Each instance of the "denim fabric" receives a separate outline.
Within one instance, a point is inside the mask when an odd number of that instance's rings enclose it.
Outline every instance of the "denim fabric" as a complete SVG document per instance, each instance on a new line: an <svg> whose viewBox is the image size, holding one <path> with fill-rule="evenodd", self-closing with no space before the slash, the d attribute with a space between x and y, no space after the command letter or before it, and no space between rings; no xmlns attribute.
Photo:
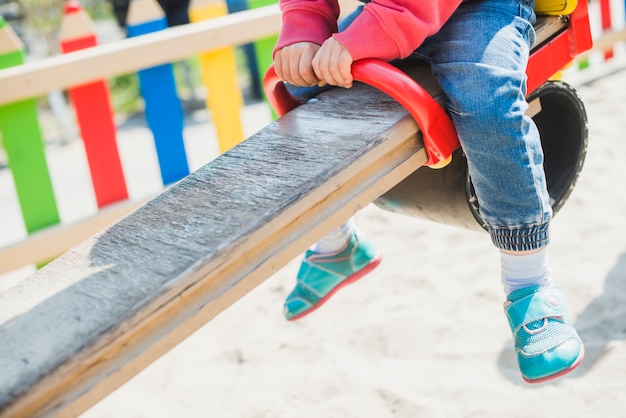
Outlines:
<svg viewBox="0 0 626 418"><path fill-rule="evenodd" d="M526 69L530 48L535 41L533 0L480 0L463 3L439 32L426 40L414 53L431 64L432 71L446 95L447 108L456 128L464 152L467 158L469 171L479 203L481 215L485 221L495 246L502 249L518 251L541 248L549 242L549 224L552 214L543 166L543 155L538 130L530 117L526 116Z"/></svg>

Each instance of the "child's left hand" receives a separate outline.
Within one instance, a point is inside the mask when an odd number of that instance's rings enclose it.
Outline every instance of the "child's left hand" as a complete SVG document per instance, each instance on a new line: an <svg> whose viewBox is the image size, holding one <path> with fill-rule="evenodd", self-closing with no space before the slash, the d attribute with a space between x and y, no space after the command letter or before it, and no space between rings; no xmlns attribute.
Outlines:
<svg viewBox="0 0 626 418"><path fill-rule="evenodd" d="M334 38L330 37L322 45L315 55L312 62L313 68L318 79L331 85L347 88L352 87L353 79L351 72L351 67L354 60L346 48Z"/></svg>

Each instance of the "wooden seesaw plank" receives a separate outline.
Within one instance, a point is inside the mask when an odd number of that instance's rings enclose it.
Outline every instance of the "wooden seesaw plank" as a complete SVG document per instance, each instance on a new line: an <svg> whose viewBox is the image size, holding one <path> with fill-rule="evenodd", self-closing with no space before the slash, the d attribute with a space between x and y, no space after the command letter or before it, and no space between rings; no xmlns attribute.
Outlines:
<svg viewBox="0 0 626 418"><path fill-rule="evenodd" d="M316 101L302 105L195 172L109 228L83 242L0 297L0 417L76 416L106 396L305 250L311 244L425 163L426 157L417 125L393 99L358 82L352 90L334 89L321 95Z"/></svg>

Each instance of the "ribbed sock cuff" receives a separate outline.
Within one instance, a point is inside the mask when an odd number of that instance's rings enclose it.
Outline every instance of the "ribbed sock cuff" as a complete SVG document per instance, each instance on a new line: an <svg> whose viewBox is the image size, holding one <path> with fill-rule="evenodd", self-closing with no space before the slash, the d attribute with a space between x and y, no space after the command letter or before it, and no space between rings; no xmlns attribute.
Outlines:
<svg viewBox="0 0 626 418"><path fill-rule="evenodd" d="M524 255L514 255L501 252L501 260L502 282L504 289L506 295L516 290L534 285L547 286L552 284L548 259L547 247L544 247L536 252Z"/></svg>
<svg viewBox="0 0 626 418"><path fill-rule="evenodd" d="M325 254L335 252L343 249L356 227L352 217L348 221L336 228L312 246L311 250L321 254Z"/></svg>

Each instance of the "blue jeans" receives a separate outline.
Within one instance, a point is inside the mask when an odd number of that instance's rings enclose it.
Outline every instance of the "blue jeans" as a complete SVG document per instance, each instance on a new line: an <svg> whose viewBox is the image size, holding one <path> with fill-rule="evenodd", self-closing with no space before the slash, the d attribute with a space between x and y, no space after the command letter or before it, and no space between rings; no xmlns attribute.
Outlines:
<svg viewBox="0 0 626 418"><path fill-rule="evenodd" d="M456 128L463 151L467 158L469 173L478 199L481 215L496 247L507 250L520 251L542 248L549 242L549 225L552 215L543 167L543 153L538 131L532 119L526 115L526 67L531 46L535 41L533 0L476 0L463 3L439 32L427 39L413 54L431 63L432 72L445 93L448 112Z"/></svg>
<svg viewBox="0 0 626 418"><path fill-rule="evenodd" d="M456 128L463 151L467 158L469 173L478 199L481 215L496 247L504 250L521 251L539 249L549 243L549 226L552 214L543 166L543 153L538 131L532 119L526 115L526 70L530 49L535 40L533 0L465 0L438 33L426 39L413 55L430 63L433 74L445 93L448 112ZM363 10L361 6L340 24L340 30L350 23ZM311 88L289 90L301 98L310 97Z"/></svg>

